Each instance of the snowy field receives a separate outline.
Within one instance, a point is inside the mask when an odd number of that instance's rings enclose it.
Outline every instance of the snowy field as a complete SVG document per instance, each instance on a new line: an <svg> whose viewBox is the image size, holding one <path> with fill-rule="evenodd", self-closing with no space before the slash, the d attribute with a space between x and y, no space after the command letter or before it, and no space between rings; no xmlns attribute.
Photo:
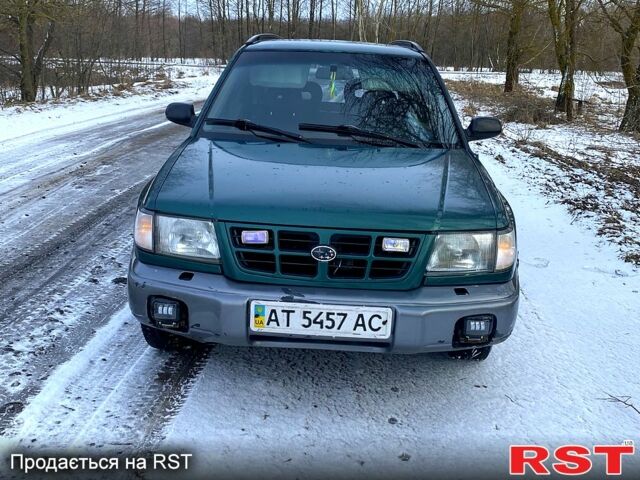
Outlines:
<svg viewBox="0 0 640 480"><path fill-rule="evenodd" d="M611 103L617 105L623 105L626 100L626 91L621 73L615 72L592 72L578 71L575 77L575 98L586 101ZM556 97L561 78L559 73L550 73L534 70L533 72L520 72L520 84L536 91L541 95L552 98ZM496 84L504 84L504 73L483 71L479 72L469 72L442 70L441 74L444 79L477 81Z"/></svg>
<svg viewBox="0 0 640 480"><path fill-rule="evenodd" d="M176 93L45 106L42 112L0 113L0 204L0 227L11 234L0 236L0 296L9 300L0 305L0 322L5 328L0 343L0 428L3 452L89 451L96 455L173 451L193 453L193 469L185 479L217 476L308 478L316 471L335 478L438 477L456 468L461 478L506 477L509 444L539 443L553 448L568 443L619 443L628 439L639 442L640 415L616 399L640 406L639 362L640 269L622 258L628 250L613 236L599 234L602 212L580 213L554 187L579 195L601 192L595 201L619 210L632 190L601 191L572 177L576 172L546 161L522 141L520 129L531 128L531 137L563 155L586 156L600 142L613 148L612 161L625 168L638 162L636 141L612 132L603 138L580 126L551 125L544 131L521 125L506 125L506 136L476 144L475 150L516 213L519 238L521 293L519 317L512 337L481 363L456 362L440 355L394 356L304 350L220 348L164 353L148 348L126 306L125 280L136 194L187 132L164 121L162 107L175 99L203 101L216 76L189 77ZM624 479L640 472L640 455L623 461ZM638 216L624 212L628 232L639 232ZM592 478L602 478L603 464L595 464ZM460 112L468 100L456 97ZM157 478L147 472L130 477Z"/></svg>

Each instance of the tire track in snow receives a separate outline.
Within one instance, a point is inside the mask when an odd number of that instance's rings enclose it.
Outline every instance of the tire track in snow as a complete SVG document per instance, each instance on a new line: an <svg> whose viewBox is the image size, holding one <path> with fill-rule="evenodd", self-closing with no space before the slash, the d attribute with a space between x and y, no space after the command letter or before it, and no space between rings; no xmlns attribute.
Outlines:
<svg viewBox="0 0 640 480"><path fill-rule="evenodd" d="M37 141L12 147L4 147L0 164L0 205L5 201L19 201L23 197L30 198L34 181L41 188L53 182L62 180L71 173L75 175L82 174L79 166L95 163L95 158L103 155L125 143L130 147L141 139L147 144L152 144L147 139L153 135L155 143L161 141L158 130L175 132L182 131L183 138L187 137L185 129L172 124L164 118L164 110L154 108L153 110L108 123L73 132L44 141ZM197 109L203 102L194 103Z"/></svg>
<svg viewBox="0 0 640 480"><path fill-rule="evenodd" d="M73 357L93 335L126 301L126 272L132 244L132 228L137 197L144 184L159 168L171 152L186 136L186 129L166 124L160 110L155 117L146 115L127 119L105 130L100 127L87 134L79 132L57 139L56 145L85 138L85 144L79 146L87 152L96 147L96 135L112 146L91 155L86 155L82 164L73 163L72 149L65 153L73 164L51 171L8 194L0 195L0 225L3 231L13 232L0 238L0 297L7 300L0 303L0 325L3 329L0 346L0 433L9 428L16 416L38 392L55 367ZM40 144L20 147L26 159L30 149L37 153ZM139 119L142 127L131 131ZM25 170L32 162L25 160ZM123 130L131 133L123 138Z"/></svg>
<svg viewBox="0 0 640 480"><path fill-rule="evenodd" d="M5 213L0 218L0 222L7 231L15 232L11 237L0 239L0 253L13 252L23 255L25 245L32 251L42 250L42 244L92 213L92 211L127 190L135 188L155 174L158 168L184 136L180 134L180 129L163 127L124 143L120 143L117 147L95 156L91 160L52 176L44 183L35 185L31 184L25 194L15 195L6 200L0 198L0 205ZM0 267L9 268L5 264Z"/></svg>
<svg viewBox="0 0 640 480"><path fill-rule="evenodd" d="M157 434L180 406L193 380L206 362L209 350L188 345L176 352L161 352L147 346L139 331L138 323L125 306L113 315L107 324L99 330L83 349L68 362L60 366L45 384L42 390L17 418L15 425L6 435L16 439L16 448L80 448L89 447L97 453L101 450L112 452L124 447L129 450L155 444Z"/></svg>
<svg viewBox="0 0 640 480"><path fill-rule="evenodd" d="M72 139L57 140L54 146L43 147L41 151L32 154L27 163L23 157L19 148L17 152L5 152L6 155L19 159L13 162L3 162L0 166L0 195L14 195L21 187L30 182L48 178L52 175L59 175L91 156L100 154L106 150L135 137L171 124L167 121L154 123L149 126L135 130L125 128L121 125L113 131L105 138L104 132L99 130L88 136L80 135ZM24 168L26 162L28 167Z"/></svg>
<svg viewBox="0 0 640 480"><path fill-rule="evenodd" d="M0 324L4 333L0 342L0 404L25 405L56 365L73 355L108 317L126 301L126 287L120 280L125 278L131 246L130 227L135 209L131 204L135 199L136 192L131 192L122 199L129 207L117 210L88 227L84 233L67 238L67 243L11 276L10 281L0 282L0 295L8 300L0 311ZM15 412L0 412L0 430L6 427Z"/></svg>
<svg viewBox="0 0 640 480"><path fill-rule="evenodd" d="M132 209L135 204L136 199L144 184L148 181L148 177L128 188L114 197L110 198L93 210L74 217L70 223L64 224L58 223L57 216L45 219L53 228L57 228L53 232L39 241L29 241L26 247L12 249L17 255L5 255L0 258L0 284L6 284L11 278L32 267L37 263L49 257L62 247L69 247L68 243L77 243L77 238L94 228L105 223L105 219L115 222L122 221L122 214L126 212L126 220L131 220L130 227L133 221ZM0 325L7 312L0 309ZM15 235L12 240L19 240L21 235ZM77 245L72 246L77 257Z"/></svg>

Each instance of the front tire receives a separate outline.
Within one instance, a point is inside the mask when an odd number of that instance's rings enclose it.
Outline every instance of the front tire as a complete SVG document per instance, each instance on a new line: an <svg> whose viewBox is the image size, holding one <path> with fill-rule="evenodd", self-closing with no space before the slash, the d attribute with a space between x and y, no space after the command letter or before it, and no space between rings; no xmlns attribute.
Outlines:
<svg viewBox="0 0 640 480"><path fill-rule="evenodd" d="M182 343L182 339L177 335L143 324L141 324L142 333L148 345L158 350L169 351L177 349Z"/></svg>
<svg viewBox="0 0 640 480"><path fill-rule="evenodd" d="M461 360L465 360L482 361L486 359L489 355L491 351L492 347L490 345L485 347L480 347L463 350L454 351L448 352L450 358Z"/></svg>

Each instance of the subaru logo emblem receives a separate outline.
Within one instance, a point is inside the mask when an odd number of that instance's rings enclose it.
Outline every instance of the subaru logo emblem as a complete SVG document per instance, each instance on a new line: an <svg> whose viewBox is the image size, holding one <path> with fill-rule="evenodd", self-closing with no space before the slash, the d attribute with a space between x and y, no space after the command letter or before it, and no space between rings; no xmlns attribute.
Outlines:
<svg viewBox="0 0 640 480"><path fill-rule="evenodd" d="M311 256L316 260L320 262L328 262L333 260L336 258L337 254L336 250L328 246L321 245L317 246L311 250Z"/></svg>

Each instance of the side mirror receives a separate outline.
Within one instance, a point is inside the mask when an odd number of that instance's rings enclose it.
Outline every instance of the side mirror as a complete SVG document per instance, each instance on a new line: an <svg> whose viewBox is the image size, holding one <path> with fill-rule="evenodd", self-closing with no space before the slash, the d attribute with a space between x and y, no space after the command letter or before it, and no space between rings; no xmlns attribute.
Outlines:
<svg viewBox="0 0 640 480"><path fill-rule="evenodd" d="M471 121L466 130L467 138L470 141L480 140L494 137L498 135L502 132L502 124L496 117L474 117Z"/></svg>
<svg viewBox="0 0 640 480"><path fill-rule="evenodd" d="M166 107L165 114L166 118L170 121L177 124L192 127L195 123L196 116L193 104L183 103L171 103Z"/></svg>

